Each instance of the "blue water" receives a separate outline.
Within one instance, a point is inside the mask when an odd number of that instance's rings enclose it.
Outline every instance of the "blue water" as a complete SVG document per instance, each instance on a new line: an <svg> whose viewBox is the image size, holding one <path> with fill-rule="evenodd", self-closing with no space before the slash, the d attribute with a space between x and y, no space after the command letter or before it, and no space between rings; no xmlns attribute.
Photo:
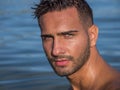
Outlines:
<svg viewBox="0 0 120 90"><path fill-rule="evenodd" d="M65 90L67 89L69 85L68 81L64 78L63 77L59 77L55 74L47 61L47 60L43 51L40 36L40 31L38 26L37 21L32 15L33 11L31 8L34 4L38 2L40 0L0 0L0 90L57 90ZM115 68L119 70L120 70L120 0L87 0L93 9L94 17L95 24L99 26L99 38L97 44L98 49L100 53L109 64Z"/></svg>

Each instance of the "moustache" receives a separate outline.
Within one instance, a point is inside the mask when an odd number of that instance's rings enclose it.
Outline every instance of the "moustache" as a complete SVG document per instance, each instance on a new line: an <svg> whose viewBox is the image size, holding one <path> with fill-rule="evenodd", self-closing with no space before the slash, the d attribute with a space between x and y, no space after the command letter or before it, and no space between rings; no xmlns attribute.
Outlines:
<svg viewBox="0 0 120 90"><path fill-rule="evenodd" d="M57 61L59 59L64 59L62 58L69 60L73 60L73 57L72 56L64 55L60 55L58 56L49 58L49 60L53 61Z"/></svg>

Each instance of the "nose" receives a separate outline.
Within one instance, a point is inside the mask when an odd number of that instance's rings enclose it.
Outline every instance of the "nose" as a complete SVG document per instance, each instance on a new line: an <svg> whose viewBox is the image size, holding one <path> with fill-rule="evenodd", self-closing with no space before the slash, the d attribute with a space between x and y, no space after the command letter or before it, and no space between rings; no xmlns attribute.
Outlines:
<svg viewBox="0 0 120 90"><path fill-rule="evenodd" d="M57 56L61 55L65 53L63 42L60 40L54 40L52 48L52 54L53 56Z"/></svg>

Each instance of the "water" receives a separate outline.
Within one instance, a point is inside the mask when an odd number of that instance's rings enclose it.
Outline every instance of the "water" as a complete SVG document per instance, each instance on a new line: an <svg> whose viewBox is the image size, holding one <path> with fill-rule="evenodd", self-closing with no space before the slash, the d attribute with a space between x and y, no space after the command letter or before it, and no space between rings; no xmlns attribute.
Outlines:
<svg viewBox="0 0 120 90"><path fill-rule="evenodd" d="M57 90L67 90L67 89L69 85L68 81L64 78L63 77L59 77L54 73L52 69L48 63L42 48L42 45L40 37L40 31L37 22L37 20L33 19L31 7L40 0L0 0L0 53L0 90ZM119 70L120 70L120 17L120 0L88 0L94 12L95 23L99 26L100 31L99 34L99 38L97 44L98 50L99 50L101 54L110 65Z"/></svg>

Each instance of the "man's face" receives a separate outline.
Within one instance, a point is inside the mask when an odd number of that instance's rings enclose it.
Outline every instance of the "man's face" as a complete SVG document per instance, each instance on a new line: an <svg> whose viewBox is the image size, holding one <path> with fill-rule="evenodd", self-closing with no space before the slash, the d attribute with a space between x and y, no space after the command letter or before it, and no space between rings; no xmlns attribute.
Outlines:
<svg viewBox="0 0 120 90"><path fill-rule="evenodd" d="M80 69L88 59L90 54L90 48L88 35L86 29L85 31L81 22L76 9L74 8L69 8L61 11L57 11L49 12L42 16L39 20L41 28L41 33L43 45L43 47L50 63L53 68L58 75L63 76L67 76L72 74L79 70L81 70Z"/></svg>

